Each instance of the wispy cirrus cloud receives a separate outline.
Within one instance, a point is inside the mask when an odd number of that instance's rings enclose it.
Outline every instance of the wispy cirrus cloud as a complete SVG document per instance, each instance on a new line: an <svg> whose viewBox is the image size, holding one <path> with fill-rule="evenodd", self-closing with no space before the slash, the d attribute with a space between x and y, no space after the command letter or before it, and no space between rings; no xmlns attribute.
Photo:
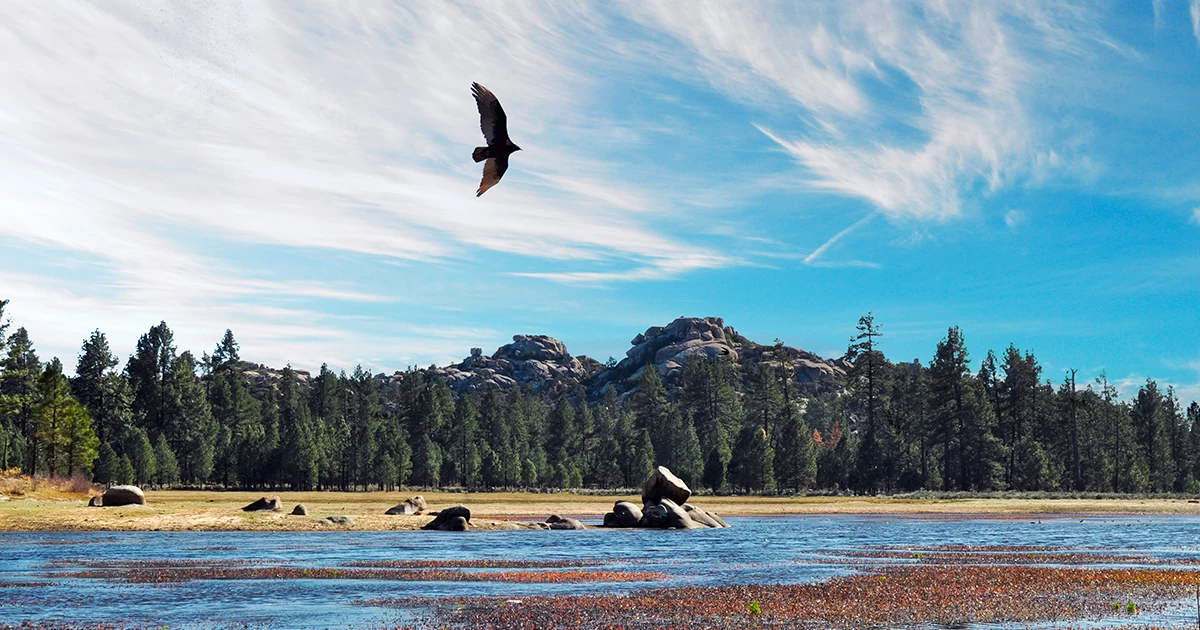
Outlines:
<svg viewBox="0 0 1200 630"><path fill-rule="evenodd" d="M476 259L481 251L518 256L534 269L565 263L630 266L634 278L654 278L730 264L733 259L689 242L688 234L668 234L652 225L677 210L663 196L622 179L619 164L595 156L613 140L587 122L595 81L575 65L596 50L578 42L603 40L602 15L586 3L443 3L438 4L239 2L198 5L158 2L53 0L14 6L0 26L0 55L9 61L0 73L0 201L0 239L83 261L90 267L89 288L77 287L78 278L44 276L20 285L24 316L46 323L42 334L60 348L85 331L52 313L83 291L94 297L71 308L112 324L138 306L187 326L232 327L247 338L264 326L300 318L323 331L274 326L292 333L297 348L345 331L346 321L293 309L274 312L268 323L246 306L266 301L379 303L414 298L407 290L315 279L298 265L316 251L426 265ZM479 142L478 117L467 87L475 79L502 94L517 142L530 141L539 149L518 155L503 188L477 201L478 167L464 157Z"/></svg>
<svg viewBox="0 0 1200 630"><path fill-rule="evenodd" d="M978 190L996 190L1046 167L1048 127L1030 109L1026 101L1049 55L1073 54L1072 48L1094 41L1125 50L1092 25L1086 13L1067 3L1018 5L874 2L839 4L758 3L751 8L715 2L689 3L687 10L659 1L642 9L643 19L676 36L700 56L699 66L716 86L730 94L746 96L784 94L803 109L806 125L788 133L762 124L759 129L800 164L811 188L863 199L892 219L945 220L961 214L964 196Z"/></svg>
<svg viewBox="0 0 1200 630"><path fill-rule="evenodd" d="M1200 0L1191 0L1189 11L1191 19L1192 29L1198 45L1200 45Z"/></svg>

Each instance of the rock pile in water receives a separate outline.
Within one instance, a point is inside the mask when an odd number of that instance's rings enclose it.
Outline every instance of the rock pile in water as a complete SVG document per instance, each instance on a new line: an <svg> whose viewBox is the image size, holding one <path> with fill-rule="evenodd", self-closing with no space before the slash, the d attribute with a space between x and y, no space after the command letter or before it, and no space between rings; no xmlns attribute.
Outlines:
<svg viewBox="0 0 1200 630"><path fill-rule="evenodd" d="M625 501L617 501L612 511L604 516L604 527L629 528L678 529L715 528L730 527L725 521L715 514L694 506L687 502L692 493L685 483L664 466L659 466L644 485L642 496L643 505L640 509L632 503Z"/></svg>

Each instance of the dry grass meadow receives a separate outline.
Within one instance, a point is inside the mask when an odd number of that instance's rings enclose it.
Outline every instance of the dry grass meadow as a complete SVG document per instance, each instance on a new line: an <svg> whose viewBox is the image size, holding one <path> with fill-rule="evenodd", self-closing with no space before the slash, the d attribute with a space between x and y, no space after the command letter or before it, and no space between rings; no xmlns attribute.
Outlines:
<svg viewBox="0 0 1200 630"><path fill-rule="evenodd" d="M43 481L12 477L0 479L0 531L235 530L264 531L314 531L334 529L375 530L416 530L431 519L427 516L387 516L383 512L419 491L393 492L278 492L285 506L284 513L240 511L242 507L263 496L263 492L236 492L181 490L148 490L146 506L88 508L88 496L100 493L82 482L67 480ZM693 503L724 516L852 514L907 515L954 518L976 515L1010 518L1038 515L1200 514L1200 504L1181 498L962 498L697 496ZM619 499L639 501L637 496L510 492L472 493L419 492L426 498L430 511L461 503L471 507L475 529L512 529L515 523L544 520L550 514L598 519ZM353 525L331 525L320 521L325 516L351 516ZM297 503L307 506L308 517L287 515Z"/></svg>

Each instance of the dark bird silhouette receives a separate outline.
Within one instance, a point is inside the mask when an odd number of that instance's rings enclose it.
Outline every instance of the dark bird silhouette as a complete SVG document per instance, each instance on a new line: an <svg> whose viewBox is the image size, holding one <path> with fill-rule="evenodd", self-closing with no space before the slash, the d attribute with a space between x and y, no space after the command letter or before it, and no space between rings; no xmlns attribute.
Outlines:
<svg viewBox="0 0 1200 630"><path fill-rule="evenodd" d="M478 83L472 83L472 92L475 98L480 115L482 132L487 143L487 147L478 147L474 149L473 158L476 163L486 160L483 169L483 176L477 192L477 198L499 182L508 168L509 156L516 151L521 150L519 146L515 145L508 136L506 115L498 100L492 92Z"/></svg>

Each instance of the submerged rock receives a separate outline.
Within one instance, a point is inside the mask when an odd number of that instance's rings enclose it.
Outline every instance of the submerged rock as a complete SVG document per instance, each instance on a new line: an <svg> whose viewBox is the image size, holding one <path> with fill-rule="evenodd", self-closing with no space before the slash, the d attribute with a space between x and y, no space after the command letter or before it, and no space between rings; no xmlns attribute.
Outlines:
<svg viewBox="0 0 1200 630"><path fill-rule="evenodd" d="M586 528L581 522L573 518L560 518L560 519L550 524L550 530L582 530Z"/></svg>
<svg viewBox="0 0 1200 630"><path fill-rule="evenodd" d="M681 506L694 523L712 528L723 528L728 526L719 516L690 504L685 504Z"/></svg>

